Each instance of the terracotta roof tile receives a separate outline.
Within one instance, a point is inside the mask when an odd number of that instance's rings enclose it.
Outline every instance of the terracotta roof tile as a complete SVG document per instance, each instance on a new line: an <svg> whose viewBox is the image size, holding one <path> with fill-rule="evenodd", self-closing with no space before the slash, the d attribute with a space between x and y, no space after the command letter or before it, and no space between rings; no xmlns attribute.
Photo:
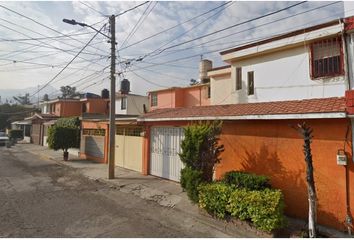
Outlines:
<svg viewBox="0 0 354 240"><path fill-rule="evenodd" d="M207 117L216 116L220 117L225 116L234 116L257 115L266 115L289 114L327 113L341 112L345 113L345 97L334 97L332 98L310 99L302 100L282 101L270 102L252 103L205 106L199 106L183 108L172 108L158 109L147 113L142 116L141 119L175 118L198 117Z"/></svg>

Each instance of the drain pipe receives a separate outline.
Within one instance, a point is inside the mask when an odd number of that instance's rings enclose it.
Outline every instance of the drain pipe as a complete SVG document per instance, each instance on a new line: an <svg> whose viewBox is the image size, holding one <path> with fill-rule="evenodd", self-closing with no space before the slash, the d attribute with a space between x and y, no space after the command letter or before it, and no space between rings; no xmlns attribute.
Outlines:
<svg viewBox="0 0 354 240"><path fill-rule="evenodd" d="M345 185L346 191L345 189L346 199L346 215L345 224L348 230L348 235L350 236L352 235L353 221L350 210L350 198L349 179L349 166L350 160L349 162L348 160L347 165L345 165ZM345 151L345 146L348 139L348 135L350 128L353 122L353 119L351 119L351 124L349 125L348 125L345 137L344 148L344 153ZM353 159L353 156L352 157Z"/></svg>

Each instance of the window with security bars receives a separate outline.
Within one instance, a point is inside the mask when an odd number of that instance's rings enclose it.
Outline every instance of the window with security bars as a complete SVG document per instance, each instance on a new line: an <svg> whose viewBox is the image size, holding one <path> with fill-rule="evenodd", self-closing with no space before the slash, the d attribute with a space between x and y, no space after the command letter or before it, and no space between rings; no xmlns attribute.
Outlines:
<svg viewBox="0 0 354 240"><path fill-rule="evenodd" d="M344 74L342 46L341 39L340 37L335 37L337 38L326 39L316 42L311 45L311 68L312 78L328 77L333 76L342 75Z"/></svg>
<svg viewBox="0 0 354 240"><path fill-rule="evenodd" d="M151 93L151 106L157 106L158 102L157 97L157 93Z"/></svg>
<svg viewBox="0 0 354 240"><path fill-rule="evenodd" d="M83 135L88 135L101 136L105 136L105 129L83 129Z"/></svg>
<svg viewBox="0 0 354 240"><path fill-rule="evenodd" d="M254 72L252 71L250 72L248 72L248 95L254 95Z"/></svg>
<svg viewBox="0 0 354 240"><path fill-rule="evenodd" d="M143 128L141 127L117 127L116 130L116 135L133 136L141 136L142 131L143 133Z"/></svg>
<svg viewBox="0 0 354 240"><path fill-rule="evenodd" d="M242 89L242 69L241 67L237 67L236 70L236 90L238 90Z"/></svg>
<svg viewBox="0 0 354 240"><path fill-rule="evenodd" d="M127 109L127 99L128 98L124 97L122 98L121 99L121 110L123 110Z"/></svg>

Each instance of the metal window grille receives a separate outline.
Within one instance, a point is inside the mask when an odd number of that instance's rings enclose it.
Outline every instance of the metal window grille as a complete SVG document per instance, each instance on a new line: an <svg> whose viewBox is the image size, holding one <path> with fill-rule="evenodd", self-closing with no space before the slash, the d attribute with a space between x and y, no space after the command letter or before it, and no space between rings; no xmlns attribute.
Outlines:
<svg viewBox="0 0 354 240"><path fill-rule="evenodd" d="M124 97L122 98L121 99L121 110L125 110L127 107L127 99L128 98Z"/></svg>
<svg viewBox="0 0 354 240"><path fill-rule="evenodd" d="M141 127L117 127L116 130L116 135L133 136L141 136L142 131L143 133L143 128Z"/></svg>
<svg viewBox="0 0 354 240"><path fill-rule="evenodd" d="M242 68L238 67L237 69L236 67L236 90L238 90L242 89Z"/></svg>
<svg viewBox="0 0 354 240"><path fill-rule="evenodd" d="M254 95L254 72L252 71L253 72L248 72L248 95Z"/></svg>
<svg viewBox="0 0 354 240"><path fill-rule="evenodd" d="M83 129L83 135L99 136L105 136L105 129Z"/></svg>
<svg viewBox="0 0 354 240"><path fill-rule="evenodd" d="M151 106L157 106L158 102L157 95L156 93L152 93L151 96Z"/></svg>
<svg viewBox="0 0 354 240"><path fill-rule="evenodd" d="M330 76L334 76L343 74L343 56L341 48L341 38L337 36L336 38L326 39L313 43L311 47L312 59L311 58L312 68L312 75L314 78Z"/></svg>

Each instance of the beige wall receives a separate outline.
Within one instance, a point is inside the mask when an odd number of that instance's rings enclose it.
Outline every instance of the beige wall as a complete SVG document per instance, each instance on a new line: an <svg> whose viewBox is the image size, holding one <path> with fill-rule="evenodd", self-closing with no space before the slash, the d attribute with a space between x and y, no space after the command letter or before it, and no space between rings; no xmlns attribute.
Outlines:
<svg viewBox="0 0 354 240"><path fill-rule="evenodd" d="M345 76L332 77L313 80L310 76L310 62L309 49L306 45L271 53L236 61L231 64L231 77L226 75L212 77L211 82L211 105L257 102L292 100L316 98L333 97L344 96L347 85ZM250 70L254 72L254 87L255 85L254 95L247 95L247 74ZM242 67L242 89L236 91L236 67Z"/></svg>
<svg viewBox="0 0 354 240"><path fill-rule="evenodd" d="M143 142L143 137L137 136L130 136L116 135L115 141L116 145L115 152L115 162L117 166L121 167L140 172L142 171L142 156L143 150L142 152Z"/></svg>

